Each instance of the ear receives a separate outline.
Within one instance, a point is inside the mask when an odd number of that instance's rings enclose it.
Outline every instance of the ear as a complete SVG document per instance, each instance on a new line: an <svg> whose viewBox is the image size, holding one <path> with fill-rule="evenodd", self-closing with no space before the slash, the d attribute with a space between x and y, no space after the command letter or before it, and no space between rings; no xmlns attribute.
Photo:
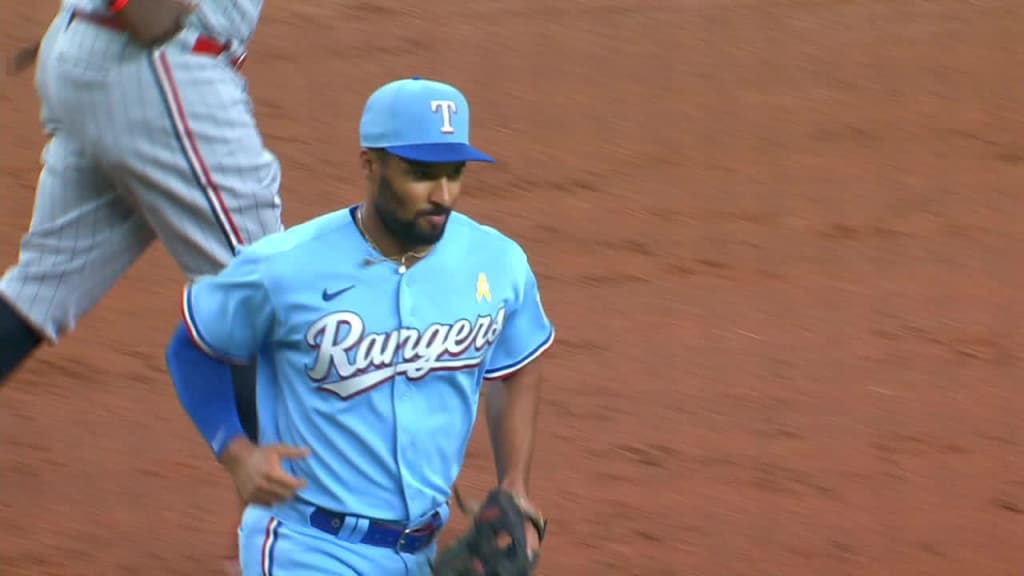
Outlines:
<svg viewBox="0 0 1024 576"><path fill-rule="evenodd" d="M372 180L375 170L379 169L376 162L376 159L370 151L366 149L361 149L359 159L360 157L360 166L364 177L368 180Z"/></svg>

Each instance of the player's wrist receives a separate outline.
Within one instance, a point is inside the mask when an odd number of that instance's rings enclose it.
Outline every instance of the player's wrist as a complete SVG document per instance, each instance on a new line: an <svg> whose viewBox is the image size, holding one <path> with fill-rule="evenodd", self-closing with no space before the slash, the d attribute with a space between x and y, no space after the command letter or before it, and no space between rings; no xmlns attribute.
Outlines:
<svg viewBox="0 0 1024 576"><path fill-rule="evenodd" d="M508 492L518 499L529 501L527 484L524 478L513 475L503 480L499 483L500 488Z"/></svg>
<svg viewBox="0 0 1024 576"><path fill-rule="evenodd" d="M243 433L236 436L226 443L218 455L218 461L226 468L230 471L235 469L244 463L257 448Z"/></svg>

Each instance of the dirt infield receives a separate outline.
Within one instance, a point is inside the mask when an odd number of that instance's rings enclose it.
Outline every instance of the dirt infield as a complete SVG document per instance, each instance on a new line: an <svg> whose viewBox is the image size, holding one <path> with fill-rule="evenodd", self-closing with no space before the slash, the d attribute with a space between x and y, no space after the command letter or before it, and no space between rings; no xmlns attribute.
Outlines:
<svg viewBox="0 0 1024 576"><path fill-rule="evenodd" d="M1023 268L1024 94L1023 7L1013 0L919 2L812 0L499 2L337 2L314 0L300 3L269 2L246 66L256 110L269 143L284 163L285 218L290 225L353 200L358 190L356 134L361 102L377 84L407 74L441 78L463 87L474 107L474 141L501 161L469 171L463 210L506 231L528 248L559 337L550 359L533 491L552 519L543 575L837 576L841 575L1018 576L1024 568ZM177 405L163 369L162 349L175 320L180 277L162 248L153 248L59 347L41 351L0 395L0 575L214 575L235 510L230 487ZM0 268L14 262L20 235L29 222L41 140L30 73L0 83ZM56 2L1 1L0 50L5 56L43 29ZM470 495L481 496L493 476L483 426L479 426L461 479Z"/></svg>

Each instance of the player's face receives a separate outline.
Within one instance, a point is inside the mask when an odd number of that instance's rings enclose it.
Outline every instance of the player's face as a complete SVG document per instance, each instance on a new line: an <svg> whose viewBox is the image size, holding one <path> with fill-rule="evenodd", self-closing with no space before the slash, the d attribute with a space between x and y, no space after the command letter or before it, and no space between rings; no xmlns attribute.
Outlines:
<svg viewBox="0 0 1024 576"><path fill-rule="evenodd" d="M375 210L384 228L401 243L407 246L420 246L436 244L443 235L450 213L461 190L461 178L465 163L438 164L416 163L391 156L385 161L378 165L380 169L373 196Z"/></svg>

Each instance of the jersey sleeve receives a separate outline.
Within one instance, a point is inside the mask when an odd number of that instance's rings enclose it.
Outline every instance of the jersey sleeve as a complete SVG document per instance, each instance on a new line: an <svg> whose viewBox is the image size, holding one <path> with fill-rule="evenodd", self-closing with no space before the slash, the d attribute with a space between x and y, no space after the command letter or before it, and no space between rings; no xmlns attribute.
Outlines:
<svg viewBox="0 0 1024 576"><path fill-rule="evenodd" d="M522 279L514 304L507 310L503 326L488 360L484 375L485 379L496 380L507 378L539 356L552 345L554 338L554 328L544 311L535 275L526 260L525 255L521 255Z"/></svg>
<svg viewBox="0 0 1024 576"><path fill-rule="evenodd" d="M187 284L183 292L182 307L184 323L193 342L208 355L230 362L245 362L257 353L272 328L274 313L264 279L260 273L260 261L258 257L243 250L219 274L200 277Z"/></svg>

